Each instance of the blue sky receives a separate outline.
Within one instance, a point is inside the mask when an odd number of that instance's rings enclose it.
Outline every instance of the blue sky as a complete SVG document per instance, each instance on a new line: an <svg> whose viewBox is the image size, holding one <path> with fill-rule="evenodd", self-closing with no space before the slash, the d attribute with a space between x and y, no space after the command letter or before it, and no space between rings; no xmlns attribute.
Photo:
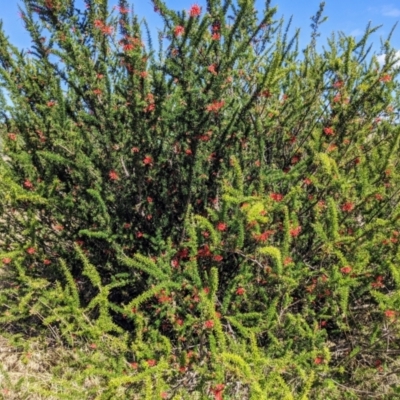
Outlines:
<svg viewBox="0 0 400 400"><path fill-rule="evenodd" d="M360 38L368 22L372 22L373 26L380 25L384 26L370 38L374 44L375 51L379 54L380 46L380 37L386 37L393 25L400 20L400 0L326 0L326 5L324 15L328 16L328 20L321 27L321 35L318 44L326 44L326 37L330 35L332 31L342 31L346 34ZM301 28L301 47L305 46L309 41L311 17L318 9L320 0L272 0L272 4L278 6L278 16L283 16L286 21L293 15L292 28ZM14 44L21 49L28 49L30 45L30 39L24 30L23 23L18 14L18 4L22 4L22 0L7 0L0 10L0 17L3 21L4 30ZM139 17L145 17L154 33L162 26L160 17L154 12L151 0L130 1ZM189 9L192 4L197 2L201 6L205 6L205 0L166 0L167 5L176 10ZM400 22L390 43L400 51ZM257 0L255 5L261 9L265 1ZM83 0L76 0L77 7L83 8ZM109 0L110 7L117 5L117 0ZM158 42L154 34L154 43Z"/></svg>

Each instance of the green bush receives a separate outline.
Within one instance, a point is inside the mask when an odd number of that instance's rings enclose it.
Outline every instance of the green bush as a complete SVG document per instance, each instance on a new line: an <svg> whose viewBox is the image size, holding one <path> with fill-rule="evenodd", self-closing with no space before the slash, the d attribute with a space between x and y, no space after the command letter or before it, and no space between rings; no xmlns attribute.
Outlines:
<svg viewBox="0 0 400 400"><path fill-rule="evenodd" d="M26 0L22 17L34 43L30 56L15 49L0 30L0 78L12 104L2 102L1 138L4 156L0 162L0 258L3 264L0 297L0 324L10 338L46 337L53 331L67 349L87 342L91 367L83 371L84 361L76 364L76 382L81 385L90 376L99 377L102 385L87 392L88 398L109 399L124 398L305 399L311 398L352 399L374 395L392 396L399 392L398 370L400 290L399 204L400 169L397 157L400 133L398 122L399 92L395 54L387 40L384 44L385 64L380 66L367 43L375 29L368 25L360 42L343 35L333 36L320 54L315 44L324 4L313 19L311 44L299 52L297 31L292 39L268 2L260 17L254 10L254 0L207 0L207 11L193 5L189 12L174 12L159 0L152 1L165 22L156 51L149 36L144 46L141 30L149 28L129 11L126 0L120 0L118 10L110 14L107 0L85 0L86 10L76 10L73 0ZM76 398L79 388L61 379L59 398ZM49 395L49 386L38 394Z"/></svg>

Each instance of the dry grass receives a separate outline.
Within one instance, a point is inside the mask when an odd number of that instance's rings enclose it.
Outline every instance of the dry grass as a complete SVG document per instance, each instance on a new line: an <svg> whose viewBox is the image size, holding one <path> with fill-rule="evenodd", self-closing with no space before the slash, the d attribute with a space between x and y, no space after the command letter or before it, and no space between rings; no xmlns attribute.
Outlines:
<svg viewBox="0 0 400 400"><path fill-rule="evenodd" d="M73 399L75 393L81 396L76 399L93 399L93 394L88 397L83 394L89 389L98 388L98 395L102 390L101 378L95 376L87 377L82 384L78 384L74 379L79 363L79 356L76 350L67 348L61 345L55 345L51 339L45 343L35 340L28 341L23 347L14 345L4 337L0 336L0 399L15 400L55 400L67 397Z"/></svg>
<svg viewBox="0 0 400 400"><path fill-rule="evenodd" d="M37 400L46 398L51 400L51 397L44 397L39 394L35 394L40 388L51 386L52 375L50 371L54 361L58 359L59 353L56 348L52 351L44 351L40 349L39 343L30 343L28 352L11 344L6 338L0 336L0 363L1 367L0 374L0 386L2 390L2 396L6 399L28 399ZM22 381L22 385L17 384Z"/></svg>

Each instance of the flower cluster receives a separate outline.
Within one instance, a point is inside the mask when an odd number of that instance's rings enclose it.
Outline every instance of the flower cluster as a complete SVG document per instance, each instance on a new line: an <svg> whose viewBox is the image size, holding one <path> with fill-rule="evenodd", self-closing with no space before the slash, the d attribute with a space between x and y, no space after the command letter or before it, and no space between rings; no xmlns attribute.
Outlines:
<svg viewBox="0 0 400 400"><path fill-rule="evenodd" d="M100 30L103 34L110 35L113 33L114 29L112 26L108 25L107 25L102 21L98 19L97 18L94 22L94 26Z"/></svg>
<svg viewBox="0 0 400 400"><path fill-rule="evenodd" d="M119 177L117 173L113 170L109 172L109 176L110 180L115 181L115 180L119 180Z"/></svg>
<svg viewBox="0 0 400 400"><path fill-rule="evenodd" d="M218 113L219 110L224 106L225 102L223 101L213 101L213 103L206 106L206 110L210 112Z"/></svg>
<svg viewBox="0 0 400 400"><path fill-rule="evenodd" d="M174 34L176 37L180 36L184 34L185 30L183 26L182 26L179 25L174 28Z"/></svg>
<svg viewBox="0 0 400 400"><path fill-rule="evenodd" d="M191 6L189 13L190 17L192 17L192 18L200 16L201 12L201 7L196 3Z"/></svg>
<svg viewBox="0 0 400 400"><path fill-rule="evenodd" d="M322 130L324 130L324 132L327 136L331 136L334 135L334 132L332 127L326 127Z"/></svg>
<svg viewBox="0 0 400 400"><path fill-rule="evenodd" d="M271 193L270 196L271 199L277 202L279 202L283 200L284 196L282 194L276 193Z"/></svg>
<svg viewBox="0 0 400 400"><path fill-rule="evenodd" d="M355 206L353 202L348 202L344 203L341 207L341 210L345 212L351 212L354 208Z"/></svg>

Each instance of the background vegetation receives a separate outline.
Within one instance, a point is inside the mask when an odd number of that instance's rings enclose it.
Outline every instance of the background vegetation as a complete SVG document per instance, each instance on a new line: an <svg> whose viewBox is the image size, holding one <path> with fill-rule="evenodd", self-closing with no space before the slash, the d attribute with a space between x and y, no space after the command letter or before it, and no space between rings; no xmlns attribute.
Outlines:
<svg viewBox="0 0 400 400"><path fill-rule="evenodd" d="M368 25L361 40L334 34L322 52L315 50L319 24L323 22L323 3L313 19L311 43L303 50L298 49L298 32L290 39L283 21L276 21L269 0L260 16L255 12L253 0L209 0L204 10L194 3L188 11L176 13L159 0L152 1L166 23L155 51L150 36L145 47L146 23L140 24L125 0L120 0L118 10L110 11L106 0L86 0L86 10L75 9L73 0L26 0L22 17L35 45L30 57L14 48L0 29L0 80L12 103L2 101L0 181L0 325L2 330L0 383L3 398L172 399L320 399L394 398L399 392L400 218L399 115L399 90L395 54L387 40L381 46L387 57L383 66L370 51L368 38L376 29Z"/></svg>

